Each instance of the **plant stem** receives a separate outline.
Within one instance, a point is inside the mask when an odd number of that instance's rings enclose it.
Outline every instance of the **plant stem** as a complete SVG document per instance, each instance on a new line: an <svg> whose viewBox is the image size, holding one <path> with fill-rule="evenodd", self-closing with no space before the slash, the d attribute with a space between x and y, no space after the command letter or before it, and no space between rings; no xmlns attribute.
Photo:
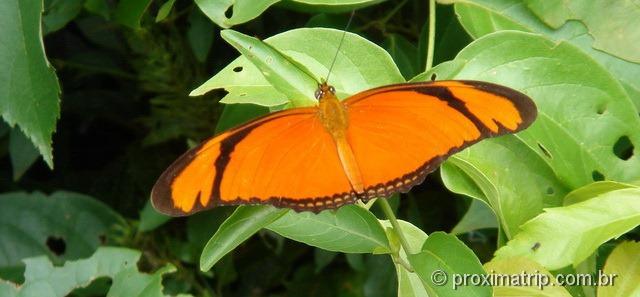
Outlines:
<svg viewBox="0 0 640 297"><path fill-rule="evenodd" d="M429 0L429 17L428 32L427 55L426 62L425 71L431 70L433 63L433 58L435 38L435 21L436 15L435 11L436 9L436 5L435 0Z"/></svg>
<svg viewBox="0 0 640 297"><path fill-rule="evenodd" d="M400 241L400 243L406 254L408 255L413 253L403 232L388 202L386 198L377 199L385 215L389 220L392 226L394 231L397 235Z"/></svg>

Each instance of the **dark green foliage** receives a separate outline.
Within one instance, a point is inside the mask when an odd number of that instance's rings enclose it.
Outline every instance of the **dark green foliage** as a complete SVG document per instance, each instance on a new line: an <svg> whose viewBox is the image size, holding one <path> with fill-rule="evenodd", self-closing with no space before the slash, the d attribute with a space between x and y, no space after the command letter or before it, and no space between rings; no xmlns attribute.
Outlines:
<svg viewBox="0 0 640 297"><path fill-rule="evenodd" d="M0 200L0 296L38 296L41 283L54 284L61 294L77 296L156 296L186 293L196 296L422 296L426 291L435 296L489 296L491 287L471 287L460 290L434 286L428 279L434 269L463 273L512 271L514 265L559 273L594 272L596 268L631 275L628 284L640 282L623 264L638 252L638 244L618 242L639 240L640 208L640 120L637 108L640 104L638 49L640 41L632 26L640 17L635 10L613 6L606 11L629 21L614 37L603 33L617 28L605 18L592 18L598 6L579 5L590 1L483 0L443 1L455 5L438 5L433 68L425 72L428 28L428 1L222 0L120 0L0 0L0 12ZM147 202L156 177L178 156L202 140L267 112L312 103L316 81L325 78L325 57L333 57L341 32L318 28L345 29L351 9L357 9L341 52L352 64L336 64L331 76L341 98L351 94L344 90L412 80L449 79L487 80L513 87L534 98L540 115L533 127L519 134L485 141L458 154L409 193L388 198L391 208L401 220L396 231L378 203L369 209L352 205L317 215L263 207L221 207L186 218L171 219L157 213ZM553 293L580 296L597 292L594 288L558 286ZM100 266L74 281L58 277ZM495 295L523 293L513 288L492 288ZM598 296L612 296L616 292L597 289ZM48 277L36 278L41 271L56 271ZM275 74L266 80L261 73L267 69ZM371 54L377 58L364 61L363 54ZM285 56L294 49L300 56Z"/></svg>

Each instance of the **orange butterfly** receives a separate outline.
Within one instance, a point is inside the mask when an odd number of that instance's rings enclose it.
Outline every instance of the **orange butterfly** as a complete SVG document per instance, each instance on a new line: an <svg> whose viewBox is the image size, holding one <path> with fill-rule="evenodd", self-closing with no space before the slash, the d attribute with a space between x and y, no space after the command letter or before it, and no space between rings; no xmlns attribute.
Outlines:
<svg viewBox="0 0 640 297"><path fill-rule="evenodd" d="M412 187L419 184L449 156L485 138L519 131L529 126L537 116L536 105L526 95L506 87L481 81L432 81L426 82L397 84L367 90L341 101L336 97L334 88L325 83L321 84L315 94L319 102L318 106L285 110L256 119L205 141L180 157L163 173L153 188L151 197L154 207L162 213L177 216L187 215L219 205L256 204L269 204L301 211L309 210L315 212L377 197L386 197L397 192L406 192Z"/></svg>

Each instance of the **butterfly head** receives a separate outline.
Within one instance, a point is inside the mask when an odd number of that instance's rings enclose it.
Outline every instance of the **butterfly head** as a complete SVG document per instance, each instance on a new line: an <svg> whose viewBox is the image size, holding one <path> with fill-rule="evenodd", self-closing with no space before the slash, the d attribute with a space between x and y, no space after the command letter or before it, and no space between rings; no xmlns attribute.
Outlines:
<svg viewBox="0 0 640 297"><path fill-rule="evenodd" d="M325 82L318 84L318 87L315 93L315 97L317 100L321 100L323 98L328 95L335 96L335 92L336 92L334 87L329 85Z"/></svg>

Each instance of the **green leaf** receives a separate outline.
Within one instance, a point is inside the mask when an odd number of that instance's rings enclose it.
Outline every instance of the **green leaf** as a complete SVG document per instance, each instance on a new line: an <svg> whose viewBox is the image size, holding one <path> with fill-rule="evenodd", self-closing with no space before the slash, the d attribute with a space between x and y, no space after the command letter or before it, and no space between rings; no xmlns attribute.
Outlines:
<svg viewBox="0 0 640 297"><path fill-rule="evenodd" d="M81 11L85 0L44 0L44 8L42 24L43 26L44 35L46 35L62 28L69 22L75 18Z"/></svg>
<svg viewBox="0 0 640 297"><path fill-rule="evenodd" d="M266 80L280 92L286 95L294 106L307 106L313 104L313 100L312 95L317 87L316 80L309 73L273 47L257 39L232 30L225 30L221 32L222 38L232 45L253 63L262 73Z"/></svg>
<svg viewBox="0 0 640 297"><path fill-rule="evenodd" d="M249 104L230 104L225 106L220 118L217 123L216 129L216 133L220 133L224 131L246 122L257 117L268 113L269 109L261 106Z"/></svg>
<svg viewBox="0 0 640 297"><path fill-rule="evenodd" d="M366 278L362 290L363 296L370 297L384 297L393 296L396 285L396 279L392 276L393 272L393 266L390 258L382 255L365 255Z"/></svg>
<svg viewBox="0 0 640 297"><path fill-rule="evenodd" d="M515 30L539 33L558 41L566 41L578 47L615 75L616 79L620 80L636 106L640 110L640 81L636 78L640 76L640 64L633 63L593 48L594 39L588 34L587 28L583 23L576 21L569 21L556 31L550 28L536 17L526 6L522 0L456 0L455 10L463 27L475 38L494 32L502 30ZM602 20L610 21L612 17L606 17ZM629 45L638 44L631 42L625 42ZM636 29L632 26L628 26L632 30ZM590 3L588 0L581 3ZM546 0L540 3L548 3ZM551 4L556 3L554 0Z"/></svg>
<svg viewBox="0 0 640 297"><path fill-rule="evenodd" d="M0 2L0 113L6 122L12 127L17 124L27 137L35 144L46 163L52 168L53 160L51 143L56 121L59 115L59 97L60 90L54 70L47 61L44 51L40 26L41 20L42 0L6 0Z"/></svg>
<svg viewBox="0 0 640 297"><path fill-rule="evenodd" d="M338 253L321 249L314 249L314 253L315 273L319 273L328 265L335 259L338 254Z"/></svg>
<svg viewBox="0 0 640 297"><path fill-rule="evenodd" d="M22 132L19 128L16 127L11 130L9 141L9 150L13 172L13 180L15 181L19 180L22 176L37 160L40 155L37 149L33 144Z"/></svg>
<svg viewBox="0 0 640 297"><path fill-rule="evenodd" d="M386 0L343 0L339 1L331 0L283 0L280 2L281 6L300 11L320 13L320 12L329 13L343 13L348 12L369 6L385 1Z"/></svg>
<svg viewBox="0 0 640 297"><path fill-rule="evenodd" d="M265 227L287 238L326 250L347 253L371 253L375 250L389 250L389 245L384 230L374 215L363 208L355 205L348 205L333 211L324 211L318 214L307 212L289 212Z"/></svg>
<svg viewBox="0 0 640 297"><path fill-rule="evenodd" d="M156 211L149 199L140 213L140 221L137 229L141 232L147 232L153 230L169 221L172 217L162 214Z"/></svg>
<svg viewBox="0 0 640 297"><path fill-rule="evenodd" d="M640 188L628 188L604 193L594 198L567 206L545 209L545 212L523 225L522 230L519 234L496 252L496 259L503 259L521 256L529 257L551 270L558 269L570 264L577 265L592 254L599 246L610 239L615 238L640 225Z"/></svg>
<svg viewBox="0 0 640 297"><path fill-rule="evenodd" d="M593 47L612 54L632 62L640 63L640 53L636 45L640 42L640 33L637 29L640 25L640 13L639 4L632 1L621 1L613 3L606 1L596 1L526 0L527 6L539 17L552 27L557 29L568 20L578 20L587 26L590 35L594 38Z"/></svg>
<svg viewBox="0 0 640 297"><path fill-rule="evenodd" d="M96 199L83 195L70 192L56 192L49 196L38 192L32 193L15 192L0 194L0 267L10 267L21 266L20 259L44 254L49 256L56 263L88 256L103 242L108 229L117 224L124 224L124 219L118 214ZM52 242L60 241L65 247L56 254L48 246L47 241Z"/></svg>
<svg viewBox="0 0 640 297"><path fill-rule="evenodd" d="M187 31L187 38L197 60L201 62L205 61L213 44L214 32L213 26L205 16L198 10L194 9L189 17L189 27Z"/></svg>
<svg viewBox="0 0 640 297"><path fill-rule="evenodd" d="M256 18L270 6L280 1L281 0L195 0L196 3L202 12L203 12L214 22L221 27L228 28L238 24L241 24Z"/></svg>
<svg viewBox="0 0 640 297"><path fill-rule="evenodd" d="M210 210L201 212L188 217L186 230L188 243L191 249L190 254L194 254L193 259L197 260L199 258L200 254L207 243L225 221L235 210L230 207L217 207Z"/></svg>
<svg viewBox="0 0 640 297"><path fill-rule="evenodd" d="M252 235L275 220L284 215L290 210L286 209L280 209L270 206L239 206L231 216L220 226L218 230L207 243L202 252L200 260L200 270L207 271L225 255L246 240Z"/></svg>
<svg viewBox="0 0 640 297"><path fill-rule="evenodd" d="M132 29L139 29L141 19L152 0L120 0L116 8L115 15L115 21Z"/></svg>
<svg viewBox="0 0 640 297"><path fill-rule="evenodd" d="M492 288L488 286L467 286L455 287L454 283L456 275L472 274L481 276L486 274L480 262L471 249L470 249L454 236L441 232L434 232L426 240L420 252L417 254L408 255L409 261L422 281L428 288L429 292L429 296L492 296ZM444 283L440 282L440 276L445 279L452 278Z"/></svg>
<svg viewBox="0 0 640 297"><path fill-rule="evenodd" d="M498 276L507 275L528 275L532 276L545 275L549 281L549 284L541 287L534 284L527 286L522 283L513 284L510 286L502 286L495 284L493 287L493 296L499 297L504 296L511 296L560 297L571 297L572 295L563 287L558 284L555 278L552 274L539 264L526 258L519 257L506 260L493 260L485 264L484 268L489 274L493 274Z"/></svg>
<svg viewBox="0 0 640 297"><path fill-rule="evenodd" d="M251 62L246 55L238 58L209 80L192 92L191 95L200 95L217 88L224 88L230 93L220 102L227 103L251 103L266 106L276 106L288 103L290 97L293 105L300 106L317 104L313 96L317 85L316 81L326 77L337 50L342 31L324 28L303 28L285 32L269 38L262 43L254 39L241 38L256 51L255 47L268 47L272 49L264 49L265 55L259 57L255 52ZM381 85L404 82L403 78L390 56L385 50L355 34L347 33L343 44L338 54L329 82L335 87L340 98ZM263 76L264 70L273 75L268 80ZM257 63L266 69L254 66L253 62ZM265 66L259 59L270 62ZM299 89L291 90L292 83ZM232 33L235 37L239 33Z"/></svg>
<svg viewBox="0 0 640 297"><path fill-rule="evenodd" d="M505 234L510 238L519 232L520 225L539 214L544 207L561 205L562 198L566 193L565 187L560 183L543 159L518 138L513 136L504 136L496 139L486 140L451 157L441 171L442 178L446 187L456 193L465 194L472 193L472 197L478 199L492 208ZM475 193L480 188L482 195Z"/></svg>
<svg viewBox="0 0 640 297"><path fill-rule="evenodd" d="M88 11L103 17L105 20L109 20L110 18L111 9L107 0L85 0L84 4L84 8Z"/></svg>
<svg viewBox="0 0 640 297"><path fill-rule="evenodd" d="M277 3L295 10L299 10L307 12L330 12L335 13L342 12L346 12L378 3L385 0L345 0L341 1L329 0L287 0L283 1L279 0L195 0L198 7L214 22L222 28L227 28L250 21L258 17L271 6Z"/></svg>
<svg viewBox="0 0 640 297"><path fill-rule="evenodd" d="M571 11L569 11L563 0L548 0L544 1L534 0L525 0L527 7L548 25L556 29L561 26L569 19L571 15Z"/></svg>
<svg viewBox="0 0 640 297"><path fill-rule="evenodd" d="M173 8L174 5L176 0L167 0L160 8L157 13L155 21L160 22L164 20L170 13Z"/></svg>
<svg viewBox="0 0 640 297"><path fill-rule="evenodd" d="M398 297L429 296L419 276L414 272L409 272L406 268L399 264L399 260L394 258L393 253L391 257L395 259L394 264L398 281ZM427 238L427 234L415 226L408 222L401 220L397 220L406 238L410 248L414 251L420 250ZM399 255L402 261L408 262L407 253L401 247L396 234L392 227L391 223L387 220L380 220L380 222L385 228L387 236L392 246L392 250L399 250Z"/></svg>
<svg viewBox="0 0 640 297"><path fill-rule="evenodd" d="M437 73L440 79L471 79L495 82L522 91L534 99L538 108L538 118L532 126L514 136L506 136L482 142L456 155L455 159L465 161L453 164L478 183L482 179L488 179L481 188L500 220L506 234L511 238L517 233L519 225L539 213L542 207L559 206L561 197L569 190L591 183L599 173L607 179L630 181L640 178L640 158L621 159L614 154L613 147L620 138L627 136L632 143L640 143L640 120L623 89L612 76L592 59L567 42L556 43L539 35L511 31L494 33L477 40L462 51L452 63L441 64L429 73ZM455 185L448 185L454 192L463 192ZM513 167L510 160L519 164L518 168ZM472 175L472 170L481 172Z"/></svg>
<svg viewBox="0 0 640 297"><path fill-rule="evenodd" d="M389 34L386 38L383 44L383 48L389 53L404 77L409 78L413 77L420 72L421 66L417 63L419 62L417 48L401 35L395 34Z"/></svg>
<svg viewBox="0 0 640 297"><path fill-rule="evenodd" d="M344 255L350 267L355 271L361 272L365 271L364 262L364 254L352 254L348 253Z"/></svg>
<svg viewBox="0 0 640 297"><path fill-rule="evenodd" d="M56 267L44 256L26 259L25 282L18 287L10 283L0 280L0 295L9 297L18 296L28 297L33 296L66 296L75 289L88 286L94 280L101 277L108 277L113 279L113 284L106 296L165 296L162 292L162 275L176 270L174 266L170 265L165 266L151 275L140 273L135 264L140 259L141 252L124 248L106 247L101 247L89 258L81 260L67 262L61 267Z"/></svg>
<svg viewBox="0 0 640 297"><path fill-rule="evenodd" d="M618 245L608 257L603 270L601 274L608 275L616 274L613 285L601 285L597 287L597 297L628 296L640 296L640 257L637 256L640 254L640 242L625 241Z"/></svg>
<svg viewBox="0 0 640 297"><path fill-rule="evenodd" d="M498 224L494 213L491 208L487 206L487 204L479 200L473 199L467 211L463 217L449 233L456 235L476 230L487 228L498 228ZM461 177L465 175L457 175Z"/></svg>
<svg viewBox="0 0 640 297"><path fill-rule="evenodd" d="M563 205L566 206L587 200L612 191L623 189L637 187L629 184L611 181L602 181L589 184L583 187L577 189L571 192L565 196Z"/></svg>

